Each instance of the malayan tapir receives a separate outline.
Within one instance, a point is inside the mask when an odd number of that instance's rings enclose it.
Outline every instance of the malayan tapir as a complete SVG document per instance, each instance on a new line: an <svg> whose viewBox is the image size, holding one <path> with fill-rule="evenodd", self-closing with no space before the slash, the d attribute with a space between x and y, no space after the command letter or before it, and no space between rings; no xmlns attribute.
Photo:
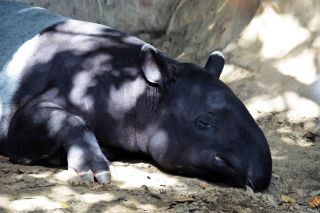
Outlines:
<svg viewBox="0 0 320 213"><path fill-rule="evenodd" d="M220 181L236 186L242 187L248 185L255 191L262 191L269 185L272 168L271 156L268 144L264 135L244 105L228 87L219 78L224 66L224 56L219 52L214 52L209 56L205 67L190 63L183 63L173 59L144 41L103 25L70 19L50 12L41 8L4 1L0 1L0 136L2 153L15 163L31 165L66 165L82 176L100 183L107 183L111 181L109 156L112 152L135 153L141 156L148 156L159 167L169 172L203 178L210 181Z"/></svg>

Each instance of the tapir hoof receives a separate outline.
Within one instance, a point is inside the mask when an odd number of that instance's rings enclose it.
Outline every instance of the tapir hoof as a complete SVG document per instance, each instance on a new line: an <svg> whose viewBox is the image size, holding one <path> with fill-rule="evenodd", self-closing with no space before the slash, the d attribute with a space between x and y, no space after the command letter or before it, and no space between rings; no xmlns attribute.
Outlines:
<svg viewBox="0 0 320 213"><path fill-rule="evenodd" d="M99 182L97 183L104 184L109 184L111 181L111 172L109 171L102 171L104 172L99 172L95 174L94 175L96 179Z"/></svg>
<svg viewBox="0 0 320 213"><path fill-rule="evenodd" d="M102 171L94 173L93 174L92 170L84 171L78 171L72 168L70 169L74 170L83 180L93 183L95 179L99 184L107 184L111 183L111 172L109 171Z"/></svg>
<svg viewBox="0 0 320 213"><path fill-rule="evenodd" d="M105 156L101 153L97 153L88 152L87 149L83 149L78 147L79 148L75 148L69 149L68 156L68 168L70 168L74 170L80 177L90 182L94 182L94 180L101 184L106 184L111 182L111 178L110 167L111 164Z"/></svg>

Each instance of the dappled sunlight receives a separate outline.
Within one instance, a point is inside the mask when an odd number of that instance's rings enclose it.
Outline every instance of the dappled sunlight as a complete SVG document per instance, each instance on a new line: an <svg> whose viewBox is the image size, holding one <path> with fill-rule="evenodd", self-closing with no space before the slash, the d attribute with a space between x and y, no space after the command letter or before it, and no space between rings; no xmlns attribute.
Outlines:
<svg viewBox="0 0 320 213"><path fill-rule="evenodd" d="M286 156L276 156L272 155L272 159L275 160L288 160L288 157Z"/></svg>
<svg viewBox="0 0 320 213"><path fill-rule="evenodd" d="M319 105L312 100L302 97L298 94L294 92L285 92L283 97L288 107L288 117L293 117L297 116L302 117L311 117L309 118L315 117L319 117L320 115L320 110Z"/></svg>
<svg viewBox="0 0 320 213"><path fill-rule="evenodd" d="M303 16L298 12L289 10L298 10L299 7L308 7L308 2L294 3L293 5L283 2L284 4L266 1L263 1L257 14L250 23L243 31L239 40L232 45L231 61L226 74L221 78L232 85L236 93L245 97L244 101L250 112L256 119L262 114L259 112L275 112L286 111L288 119L295 119L303 117L307 117L314 118L320 116L319 99L320 95L318 83L319 59L319 35L317 38L319 27L319 14L314 11L314 15ZM244 89L241 83L244 79L249 80ZM249 87L257 88L250 93ZM243 69L242 75L239 69ZM239 91L237 87L242 86ZM251 73L245 75L243 73ZM238 76L233 79L233 76Z"/></svg>
<svg viewBox="0 0 320 213"><path fill-rule="evenodd" d="M127 112L131 110L135 107L139 97L143 95L145 92L147 87L145 83L145 80L141 77L137 77L134 81L124 82L121 86L117 88L116 86L111 86L109 94L110 100L109 98L107 103L106 103L108 111L113 118L117 120ZM132 69L132 76L136 75L137 70L136 69Z"/></svg>
<svg viewBox="0 0 320 213"><path fill-rule="evenodd" d="M318 117L320 114L320 109L319 105L315 102L309 99L302 97L298 94L294 92L287 91L283 95L279 95L275 97L271 97L268 95L264 95L252 98L246 102L246 104L249 110L255 118L259 118L260 112L274 112L287 111L289 117Z"/></svg>
<svg viewBox="0 0 320 213"><path fill-rule="evenodd" d="M253 73L247 70L240 67L238 67L232 64L226 64L220 78L222 79L222 81L228 84L229 83L241 80L247 79L253 76Z"/></svg>
<svg viewBox="0 0 320 213"><path fill-rule="evenodd" d="M268 95L261 95L263 96L255 97L245 102L248 109L254 118L257 119L260 114L261 111L265 112L282 111L286 109L286 104L282 96L272 97L271 97Z"/></svg>
<svg viewBox="0 0 320 213"><path fill-rule="evenodd" d="M92 73L85 71L76 74L73 78L73 86L71 91L70 92L69 99L73 104L77 105L87 111L93 111L94 100L92 96L91 95L87 95L88 91L87 91L90 87L94 87L97 83L97 81L93 79Z"/></svg>
<svg viewBox="0 0 320 213"><path fill-rule="evenodd" d="M112 174L112 180L115 181L123 183L118 187L123 188L139 188L144 185L147 185L148 187L157 188L162 188L161 185L173 186L177 184L177 180L174 176L165 174L158 171L154 172L149 172L139 169L132 167L128 167L118 166L117 164L113 164L111 168Z"/></svg>
<svg viewBox="0 0 320 213"><path fill-rule="evenodd" d="M309 147L314 146L314 142L309 141L304 138L303 132L294 132L294 131L291 127L287 126L285 126L277 129L276 132L280 133L281 137L280 135L280 140L289 145L291 145L303 147Z"/></svg>
<svg viewBox="0 0 320 213"><path fill-rule="evenodd" d="M91 193L86 193L82 195L80 195L80 201L83 202L90 204L96 203L100 201L103 201L108 202L114 200L116 198L113 194L109 192L106 192L104 193L95 194Z"/></svg>
<svg viewBox="0 0 320 213"><path fill-rule="evenodd" d="M52 172L47 171L37 174L30 174L28 175L29 177L38 179L39 178L47 178L52 176Z"/></svg>
<svg viewBox="0 0 320 213"><path fill-rule="evenodd" d="M69 170L64 170L58 171L58 172L54 174L54 178L58 181L65 182L70 181L76 179L78 179L79 181L80 178L73 169L67 169Z"/></svg>
<svg viewBox="0 0 320 213"><path fill-rule="evenodd" d="M54 186L51 190L51 193L54 194L58 195L59 199L64 199L62 200L66 201L65 198L65 197L72 196L76 194L78 194L73 190L72 190L70 186L66 185L56 185L58 186Z"/></svg>
<svg viewBox="0 0 320 213"><path fill-rule="evenodd" d="M29 63L30 63L29 58L33 56L35 52L39 45L38 42L39 36L37 35L31 39L23 44L16 53L12 56L11 63L9 62L6 66L6 74L9 78L6 79L18 79L21 75L25 66ZM41 60L49 60L52 58L47 56L46 57Z"/></svg>
<svg viewBox="0 0 320 213"><path fill-rule="evenodd" d="M0 210L1 212L1 207L5 207L7 208L10 204L12 200L12 196L6 195L1 193L0 196Z"/></svg>
<svg viewBox="0 0 320 213"><path fill-rule="evenodd" d="M294 77L297 81L302 83L303 84L310 85L316 81L317 79L317 68L315 64L315 59L314 50L310 49L307 49L303 51L298 55L294 56L287 59L283 59L276 63L275 66L282 74Z"/></svg>
<svg viewBox="0 0 320 213"><path fill-rule="evenodd" d="M300 44L306 41L310 36L310 32L306 29L300 26L299 22L296 17L289 14L280 14L276 11L275 7L272 7L272 4L265 4L265 7L262 7L262 13L256 16L252 21L248 27L243 31L242 36L240 40L240 45L244 47L248 46L253 41L258 39L262 44L260 55L264 58L278 58L282 57L295 47Z"/></svg>
<svg viewBox="0 0 320 213"><path fill-rule="evenodd" d="M314 143L308 142L301 138L294 138L291 136L282 136L281 139L283 142L289 145L296 145L302 147L310 147L314 145Z"/></svg>
<svg viewBox="0 0 320 213"><path fill-rule="evenodd" d="M33 197L29 197L12 201L9 205L10 208L15 211L26 211L26 210L30 211L39 209L44 210L52 210L62 208L64 207L59 203L53 201L44 196L31 196Z"/></svg>

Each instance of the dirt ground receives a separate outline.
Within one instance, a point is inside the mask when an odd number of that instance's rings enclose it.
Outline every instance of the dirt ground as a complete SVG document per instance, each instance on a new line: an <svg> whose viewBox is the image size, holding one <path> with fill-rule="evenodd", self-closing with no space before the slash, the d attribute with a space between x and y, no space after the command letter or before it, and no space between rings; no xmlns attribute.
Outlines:
<svg viewBox="0 0 320 213"><path fill-rule="evenodd" d="M70 171L36 166L23 166L10 163L7 158L0 156L0 212L149 212L320 212L320 199L314 200L320 193L320 116L319 100L314 95L314 91L320 91L316 86L320 68L320 16L303 14L299 12L303 5L287 3L287 5L275 4L265 4L239 37L223 50L226 56L227 63L222 78L244 102L266 135L271 149L273 162L273 174L270 187L262 193L253 193L251 189L239 189L207 182L199 179L182 177L165 173L153 165L145 162L112 162L112 183L108 185L89 184L83 181ZM166 38L159 42L163 50L170 49L171 45ZM181 53L182 59L195 59L191 56ZM307 5L311 12L313 6ZM200 57L202 62L206 58Z"/></svg>
<svg viewBox="0 0 320 213"><path fill-rule="evenodd" d="M319 168L320 158L320 138L315 133L320 120L316 119L308 120L300 119L296 122L289 121L282 113L266 113L258 119L259 125L263 128L271 147L273 159L273 175L271 184L268 190L261 193L254 193L249 189L238 189L206 182L195 178L180 177L164 173L151 164L140 162L113 162L112 171L113 182L109 185L90 184L83 181L70 171L36 166L25 166L12 164L4 157L0 157L0 212L25 212L32 211L41 212L45 211L52 212L207 212L211 211L218 212L319 212L309 207L309 202L320 193L320 172Z"/></svg>

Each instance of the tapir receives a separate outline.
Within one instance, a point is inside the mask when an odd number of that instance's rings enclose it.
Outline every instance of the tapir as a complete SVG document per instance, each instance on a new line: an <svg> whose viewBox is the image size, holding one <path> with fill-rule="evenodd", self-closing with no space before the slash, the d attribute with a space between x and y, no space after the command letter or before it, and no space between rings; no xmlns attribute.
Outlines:
<svg viewBox="0 0 320 213"><path fill-rule="evenodd" d="M202 178L209 181L226 183L238 187L250 186L254 191L261 191L267 188L271 180L272 164L270 150L265 136L245 106L226 84L219 79L225 63L223 53L215 51L210 55L204 67L196 64L179 62L144 41L112 28L98 24L76 20L55 14L41 8L0 0L0 84L0 146L3 155L8 156L11 162L28 165L66 166L88 180L106 184L111 181L110 164L110 156L116 152L121 155L131 153L148 158L160 168L170 173Z"/></svg>

